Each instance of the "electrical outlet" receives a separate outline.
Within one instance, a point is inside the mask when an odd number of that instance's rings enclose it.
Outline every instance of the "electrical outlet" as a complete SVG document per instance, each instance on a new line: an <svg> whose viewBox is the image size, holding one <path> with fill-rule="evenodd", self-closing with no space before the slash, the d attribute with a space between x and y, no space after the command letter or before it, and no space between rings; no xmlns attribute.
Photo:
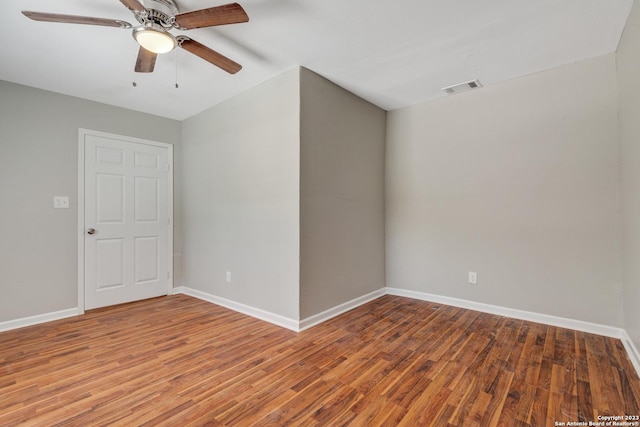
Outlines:
<svg viewBox="0 0 640 427"><path fill-rule="evenodd" d="M228 271L226 273L226 283L231 283L231 273L232 272Z"/></svg>
<svg viewBox="0 0 640 427"><path fill-rule="evenodd" d="M477 283L477 273L475 272L469 272L468 275L468 283L476 285Z"/></svg>
<svg viewBox="0 0 640 427"><path fill-rule="evenodd" d="M65 196L54 196L53 201L53 207L57 209L61 209L59 208L65 209L69 208L69 197Z"/></svg>

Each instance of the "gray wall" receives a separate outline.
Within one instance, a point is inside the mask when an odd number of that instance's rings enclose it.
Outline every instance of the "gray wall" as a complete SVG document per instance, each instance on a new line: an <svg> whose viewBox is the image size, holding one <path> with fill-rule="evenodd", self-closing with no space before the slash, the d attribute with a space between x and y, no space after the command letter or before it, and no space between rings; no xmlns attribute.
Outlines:
<svg viewBox="0 0 640 427"><path fill-rule="evenodd" d="M14 84L0 81L0 267L0 322L77 307L77 225L78 127L177 144L180 140L180 122ZM70 209L53 209L53 198L57 195L70 197ZM180 251L181 237L176 229L176 252ZM180 155L179 145L175 145L176 165L179 165ZM179 196L176 201L176 213L180 212ZM175 175L179 177L180 171L176 170Z"/></svg>
<svg viewBox="0 0 640 427"><path fill-rule="evenodd" d="M81 127L175 144L175 285L184 285L298 320L384 286L384 212L386 208L386 285L616 326L624 326L639 347L640 256L640 145L640 91L634 83L640 71L640 12L634 6L617 55L604 56L462 94L388 113L386 150L384 141L385 113L309 71L294 69L183 123L0 81L0 205L2 209L0 256L0 322L76 307L77 129ZM53 210L53 195L70 195L71 210ZM382 202L383 149L386 156L386 204ZM478 271L479 286L466 284L467 271ZM183 245L186 263L183 281L180 275ZM618 183L620 160L622 164L622 197ZM232 271L232 283L225 283L225 271ZM623 199L621 227L619 199Z"/></svg>
<svg viewBox="0 0 640 427"><path fill-rule="evenodd" d="M640 6L637 1L633 6L618 49L617 58L618 82L620 88L619 99L619 115L621 139L620 154L622 174L623 230L623 270L624 292L624 326L634 342L636 348L640 348L640 183L640 89L636 83L640 74Z"/></svg>
<svg viewBox="0 0 640 427"><path fill-rule="evenodd" d="M300 318L307 317L384 287L384 149L386 112L302 67L301 78L300 218Z"/></svg>
<svg viewBox="0 0 640 427"><path fill-rule="evenodd" d="M622 326L622 300L619 201L617 98L615 56L611 54L389 113L386 152L386 222L387 286L419 291L614 326ZM478 286L466 284L468 271L478 272Z"/></svg>
<svg viewBox="0 0 640 427"><path fill-rule="evenodd" d="M184 285L205 292L296 320L299 316L299 113L299 80L296 68L193 117L183 122L183 177ZM226 270L231 272L231 283L225 283Z"/></svg>

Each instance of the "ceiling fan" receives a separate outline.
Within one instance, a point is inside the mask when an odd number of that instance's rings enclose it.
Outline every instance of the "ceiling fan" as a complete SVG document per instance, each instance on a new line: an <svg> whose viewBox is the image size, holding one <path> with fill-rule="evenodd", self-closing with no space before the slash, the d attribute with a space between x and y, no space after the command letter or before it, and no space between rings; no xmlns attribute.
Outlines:
<svg viewBox="0 0 640 427"><path fill-rule="evenodd" d="M181 35L175 36L168 31L173 28L184 30L245 22L249 22L249 17L239 4L233 3L184 13L180 13L175 0L141 0L120 0L134 15L139 24L134 26L127 22L113 19L29 11L21 11L24 15L33 20L39 21L106 26L128 29L133 29L133 36L140 46L135 68L136 72L150 73L154 70L157 55L180 47L232 74L237 73L243 66L200 43L186 36Z"/></svg>

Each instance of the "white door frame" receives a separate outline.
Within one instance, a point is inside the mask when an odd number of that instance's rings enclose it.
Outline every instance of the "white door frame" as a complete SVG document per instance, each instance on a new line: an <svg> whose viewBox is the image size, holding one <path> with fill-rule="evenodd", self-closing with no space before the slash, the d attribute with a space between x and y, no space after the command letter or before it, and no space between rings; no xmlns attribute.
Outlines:
<svg viewBox="0 0 640 427"><path fill-rule="evenodd" d="M132 137L92 130L79 128L78 143L78 218L77 222L78 262L78 299L77 306L80 314L85 313L85 226L84 222L85 216L85 190L84 186L85 180L85 135L91 135L108 138L113 138L135 143L144 144L158 147L167 148L168 152L169 171L168 182L168 216L169 220L168 241L168 268L169 276L167 294L170 295L173 290L173 231L174 227L173 218L173 145L166 143Z"/></svg>

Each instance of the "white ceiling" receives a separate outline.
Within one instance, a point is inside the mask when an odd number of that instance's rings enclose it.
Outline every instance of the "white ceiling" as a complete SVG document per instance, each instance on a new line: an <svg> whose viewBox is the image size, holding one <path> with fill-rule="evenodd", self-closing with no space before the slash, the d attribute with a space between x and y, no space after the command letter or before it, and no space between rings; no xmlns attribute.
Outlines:
<svg viewBox="0 0 640 427"><path fill-rule="evenodd" d="M138 48L129 29L31 21L21 14L21 9L119 19L135 24L134 16L117 0L2 0L0 20L0 79L175 119L185 119L298 65L305 66L386 110L390 110L443 96L442 87L477 78L486 85L615 51L633 0L252 0L238 0L250 17L250 22L220 27L171 32L187 35L242 64L244 69L232 76L182 49L158 57L155 73L138 75L133 70ZM233 1L199 0L177 0L182 12L216 6ZM174 87L176 79L176 57L179 88Z"/></svg>

